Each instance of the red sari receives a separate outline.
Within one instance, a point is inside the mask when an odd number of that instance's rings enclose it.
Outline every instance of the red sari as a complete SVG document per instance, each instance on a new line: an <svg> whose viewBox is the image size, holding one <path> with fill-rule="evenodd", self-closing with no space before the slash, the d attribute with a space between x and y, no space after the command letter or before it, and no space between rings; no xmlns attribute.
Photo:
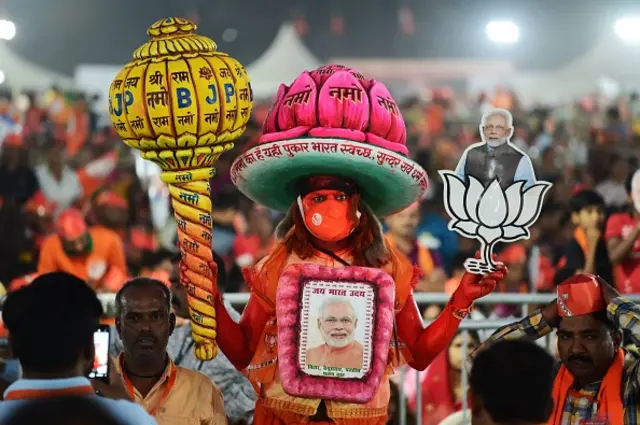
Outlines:
<svg viewBox="0 0 640 425"><path fill-rule="evenodd" d="M449 361L448 348L440 353L426 371L426 376L422 381L421 385L422 405L422 425L438 425L443 419L456 412L462 410L462 402L454 402L454 389L449 379L449 372L450 366ZM416 397L414 396L409 402L410 407L415 411L416 407Z"/></svg>

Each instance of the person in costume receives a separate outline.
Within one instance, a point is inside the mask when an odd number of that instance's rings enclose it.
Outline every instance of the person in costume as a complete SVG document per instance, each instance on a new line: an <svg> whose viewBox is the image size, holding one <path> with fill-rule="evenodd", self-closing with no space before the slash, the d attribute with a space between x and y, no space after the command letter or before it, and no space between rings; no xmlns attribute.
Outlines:
<svg viewBox="0 0 640 425"><path fill-rule="evenodd" d="M390 393L389 376L402 360L417 369L424 370L438 354L448 346L462 319L468 314L475 300L489 293L506 272L503 268L485 276L466 274L449 302L435 322L425 328L412 292L420 277L420 271L403 255L385 240L379 218L401 210L415 202L427 189L427 176L419 165L407 158L405 126L397 106L384 85L367 79L352 69L334 65L303 73L290 87L281 86L275 104L267 117L260 142L237 158L231 168L231 179L241 191L255 202L287 213L276 229L277 242L271 253L257 264L244 271L245 281L251 289L250 299L238 324L226 312L220 292L213 299L217 314L217 344L237 369L245 371L258 396L254 418L254 424L296 424L308 421L341 424L386 424ZM380 285L374 303L389 314L381 322L388 331L376 334L373 356L383 360L380 369L376 363L363 378L340 381L301 373L290 378L284 375L298 364L293 341L297 338L295 326L300 307L287 291L296 289L289 276L300 271L306 273L321 273L343 276L352 273L352 279L373 275L392 285L389 291L393 300L389 305L381 295L388 287ZM193 292L212 282L201 281L183 267L182 278L187 290ZM310 379L311 385L290 386L297 378ZM360 390L347 395L341 388L355 384ZM351 400L365 392L372 394L367 399ZM289 313L282 315L282 308L290 308ZM366 315L361 314L358 319L367 321Z"/></svg>
<svg viewBox="0 0 640 425"><path fill-rule="evenodd" d="M547 424L552 425L569 425L586 423L627 425L636 424L640 413L638 402L640 395L640 359L622 349L622 331L626 331L636 347L640 346L640 307L623 297L611 286L601 278L591 274L581 273L568 278L557 287L558 299L541 310L535 312L519 322L501 328L471 354L471 360L487 346L504 339L524 339L535 340L549 334L553 328L557 329L559 354L561 361L556 370L553 393L556 407Z"/></svg>

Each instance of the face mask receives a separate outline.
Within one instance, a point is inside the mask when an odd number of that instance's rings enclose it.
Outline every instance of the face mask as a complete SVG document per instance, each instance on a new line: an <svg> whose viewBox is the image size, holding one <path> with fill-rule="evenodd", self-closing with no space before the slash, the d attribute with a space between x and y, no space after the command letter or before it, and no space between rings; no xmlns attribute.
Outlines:
<svg viewBox="0 0 640 425"><path fill-rule="evenodd" d="M303 197L305 198L298 197L298 205L304 220L305 225L311 234L320 240L328 242L336 242L346 238L355 230L359 223L359 214L358 210L359 194L353 194L349 195L341 191L328 189L311 192Z"/></svg>

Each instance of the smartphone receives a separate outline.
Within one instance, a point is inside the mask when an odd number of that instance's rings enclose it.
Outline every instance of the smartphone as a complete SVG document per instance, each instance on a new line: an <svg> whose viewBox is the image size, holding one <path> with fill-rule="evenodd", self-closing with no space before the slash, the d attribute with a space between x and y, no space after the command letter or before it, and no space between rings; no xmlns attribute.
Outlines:
<svg viewBox="0 0 640 425"><path fill-rule="evenodd" d="M94 332L94 362L88 378L91 378L107 380L109 375L109 361L110 339L110 327L106 325L102 325Z"/></svg>

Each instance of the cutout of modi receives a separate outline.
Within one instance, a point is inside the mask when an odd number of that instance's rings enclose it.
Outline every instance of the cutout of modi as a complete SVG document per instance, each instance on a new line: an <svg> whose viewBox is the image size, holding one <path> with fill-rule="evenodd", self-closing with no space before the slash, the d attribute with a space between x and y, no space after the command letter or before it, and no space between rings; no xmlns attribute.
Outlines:
<svg viewBox="0 0 640 425"><path fill-rule="evenodd" d="M514 134L513 119L511 114L508 110L495 108L488 111L483 115L479 128L482 141L468 147L462 155L454 173L465 182L467 175L472 175L486 187L496 178L503 190L517 181L523 181L525 190L536 183L535 173L530 158L509 141Z"/></svg>
<svg viewBox="0 0 640 425"><path fill-rule="evenodd" d="M358 318L355 310L349 299L333 297L325 299L319 307L317 324L324 343L316 347L308 349L306 355L306 361L307 365L356 369L361 369L363 365L363 345L355 339L356 331L358 324Z"/></svg>

